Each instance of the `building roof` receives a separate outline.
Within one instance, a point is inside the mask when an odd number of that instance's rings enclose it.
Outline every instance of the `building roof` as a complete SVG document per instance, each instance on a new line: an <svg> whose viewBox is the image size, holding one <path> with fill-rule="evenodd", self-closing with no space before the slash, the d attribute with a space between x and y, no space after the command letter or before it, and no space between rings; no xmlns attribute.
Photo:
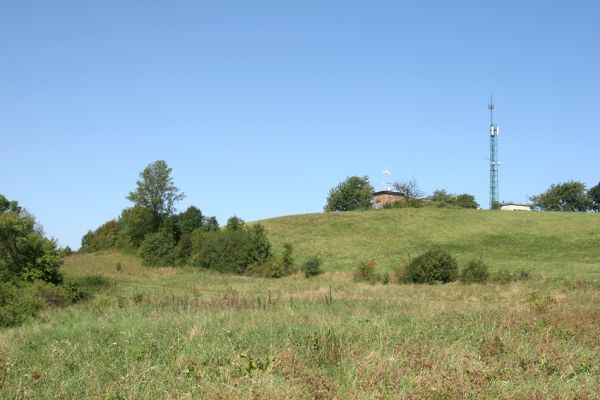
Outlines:
<svg viewBox="0 0 600 400"><path fill-rule="evenodd" d="M382 195L387 195L398 196L402 196L402 194L398 192L385 190L384 191L380 191L376 192L373 193L373 196Z"/></svg>

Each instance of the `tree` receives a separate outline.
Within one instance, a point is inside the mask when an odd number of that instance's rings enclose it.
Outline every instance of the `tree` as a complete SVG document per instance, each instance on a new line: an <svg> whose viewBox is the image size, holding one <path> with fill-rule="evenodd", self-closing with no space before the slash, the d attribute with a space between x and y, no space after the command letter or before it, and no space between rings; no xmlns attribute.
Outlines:
<svg viewBox="0 0 600 400"><path fill-rule="evenodd" d="M395 182L393 185L394 189L401 195L407 199L415 199L419 198L423 196L423 192L419 188L417 183L413 178L409 181L403 182L404 181Z"/></svg>
<svg viewBox="0 0 600 400"><path fill-rule="evenodd" d="M347 211L365 209L369 208L371 203L373 188L366 176L361 177L353 176L348 178L330 190L325 207L324 206L325 211Z"/></svg>
<svg viewBox="0 0 600 400"><path fill-rule="evenodd" d="M135 191L128 194L127 199L135 203L135 206L149 209L157 216L161 219L165 216L172 215L175 210L175 203L185 198L185 194L181 192L173 183L171 175L172 169L168 167L167 163L161 159L148 165L139 175L140 179L137 182L137 187Z"/></svg>
<svg viewBox="0 0 600 400"><path fill-rule="evenodd" d="M429 199L436 202L443 203L452 204L455 200L456 196L448 192L444 189L436 189L432 194Z"/></svg>
<svg viewBox="0 0 600 400"><path fill-rule="evenodd" d="M186 211L179 214L178 217L179 228L182 235L190 234L194 230L203 227L205 222L205 218L202 213L201 210L194 206L190 206Z"/></svg>
<svg viewBox="0 0 600 400"><path fill-rule="evenodd" d="M588 194L592 201L592 208L597 211L600 211L600 183L597 184L597 185L591 188L588 192Z"/></svg>
<svg viewBox="0 0 600 400"><path fill-rule="evenodd" d="M161 222L158 217L151 209L138 206L123 209L119 222L121 229L121 233L128 243L134 247L138 248L147 234L157 232L159 229Z"/></svg>
<svg viewBox="0 0 600 400"><path fill-rule="evenodd" d="M0 281L28 280L26 281L40 280L57 284L62 282L62 276L59 271L62 261L55 241L44 237L42 229L37 223L34 217L18 206L17 202L8 202L4 196L0 195Z"/></svg>
<svg viewBox="0 0 600 400"><path fill-rule="evenodd" d="M475 196L465 193L458 195L452 194L448 192L444 189L438 189L428 198L431 200L440 203L440 207L446 204L462 208L471 208L476 209L480 206L475 200Z"/></svg>
<svg viewBox="0 0 600 400"><path fill-rule="evenodd" d="M589 211L592 207L592 200L586 189L585 184L575 181L571 181L558 184L553 184L544 192L536 196L530 198L534 206L546 211Z"/></svg>
<svg viewBox="0 0 600 400"><path fill-rule="evenodd" d="M466 193L462 193L464 194L457 195L454 201L454 205L461 208L467 208L476 209L480 206L479 205L475 200L474 196Z"/></svg>

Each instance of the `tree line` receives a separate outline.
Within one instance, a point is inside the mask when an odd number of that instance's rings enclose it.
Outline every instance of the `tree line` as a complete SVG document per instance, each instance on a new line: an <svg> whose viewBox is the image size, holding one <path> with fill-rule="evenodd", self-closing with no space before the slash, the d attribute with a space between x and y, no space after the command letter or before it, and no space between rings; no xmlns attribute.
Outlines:
<svg viewBox="0 0 600 400"><path fill-rule="evenodd" d="M390 204L386 204L384 208L422 207L427 206L469 208L478 209L479 205L475 200L474 196L468 193L458 194L453 194L444 189L437 189L429 196L425 196L424 192L420 189L415 179L407 181L399 181L392 184L393 190L402 198ZM367 176L351 176L329 190L324 211L342 211L365 210L371 208L374 189Z"/></svg>
<svg viewBox="0 0 600 400"><path fill-rule="evenodd" d="M186 196L173 182L171 175L172 171L164 160L159 160L148 165L139 175L136 185L136 189L128 194L126 198L134 204L123 210L118 218L108 221L93 231L88 231L83 237L80 251L85 252L112 249L138 253L145 265L152 266L165 266L188 265L240 274L252 274L273 277L279 277L292 273L294 269L294 262L291 245L286 244L280 256L276 255L262 225L258 224L246 225L242 219L234 216L229 219L224 227L220 227L216 218L205 216L198 207L192 206L178 214L174 205Z"/></svg>
<svg viewBox="0 0 600 400"><path fill-rule="evenodd" d="M584 212L589 211L600 212L600 183L588 190L584 183L577 181L569 181L563 183L553 184L544 192L530 197L534 209L544 211L575 211ZM395 192L400 195L401 199L384 207L391 208L435 206L439 207L451 207L477 209L479 205L473 195L467 193L459 194L453 194L444 189L437 189L431 195L427 196L420 190L415 180L396 182L392 185ZM371 208L374 189L366 176L351 176L329 190L324 211L341 211L364 210ZM492 208L499 209L501 204L495 204Z"/></svg>

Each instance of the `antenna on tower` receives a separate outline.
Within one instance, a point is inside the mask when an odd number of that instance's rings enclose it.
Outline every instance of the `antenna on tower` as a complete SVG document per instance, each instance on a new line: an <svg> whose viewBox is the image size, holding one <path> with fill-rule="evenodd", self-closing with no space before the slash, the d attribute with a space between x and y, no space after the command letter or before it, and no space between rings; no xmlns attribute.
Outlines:
<svg viewBox="0 0 600 400"><path fill-rule="evenodd" d="M388 178L390 174L390 172L387 165L383 171L384 179L384 190L386 191L390 191L392 190L391 185L388 181Z"/></svg>
<svg viewBox="0 0 600 400"><path fill-rule="evenodd" d="M493 125L493 111L495 107L495 106L493 103L493 95L491 95L490 98L490 103L488 104L488 108L490 111L490 125Z"/></svg>

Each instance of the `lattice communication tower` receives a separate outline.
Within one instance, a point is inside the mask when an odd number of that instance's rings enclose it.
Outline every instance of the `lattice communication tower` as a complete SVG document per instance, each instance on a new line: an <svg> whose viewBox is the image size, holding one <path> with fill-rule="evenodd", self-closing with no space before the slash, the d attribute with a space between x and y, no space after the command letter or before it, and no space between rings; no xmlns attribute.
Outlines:
<svg viewBox="0 0 600 400"><path fill-rule="evenodd" d="M489 195L490 209L492 209L495 204L499 204L499 193L498 174L498 170L500 163L498 160L498 148L499 126L493 122L493 111L495 107L493 103L493 98L492 96L488 108L490 111L490 130L489 128L490 136L490 182Z"/></svg>

